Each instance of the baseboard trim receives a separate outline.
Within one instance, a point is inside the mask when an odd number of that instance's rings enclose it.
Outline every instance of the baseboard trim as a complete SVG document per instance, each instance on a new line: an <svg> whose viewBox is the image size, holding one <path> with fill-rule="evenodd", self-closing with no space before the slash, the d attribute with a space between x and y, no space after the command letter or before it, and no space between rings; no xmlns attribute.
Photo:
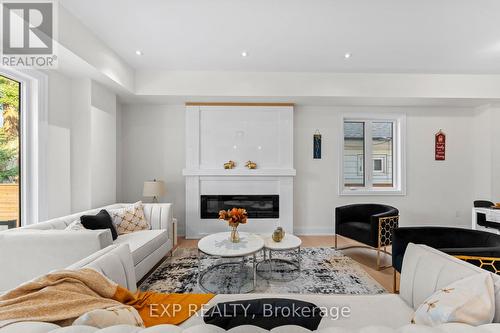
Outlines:
<svg viewBox="0 0 500 333"><path fill-rule="evenodd" d="M306 236L334 236L335 234L333 229L329 228L294 228L294 233L295 235Z"/></svg>
<svg viewBox="0 0 500 333"><path fill-rule="evenodd" d="M303 236L334 236L335 234L333 230L329 229L324 229L320 228L316 229L306 228L294 228L294 235ZM198 236L200 237L192 238L186 238L185 234L183 233L179 233L178 236L183 238L190 239L200 239L204 236L208 235L210 234L205 234Z"/></svg>

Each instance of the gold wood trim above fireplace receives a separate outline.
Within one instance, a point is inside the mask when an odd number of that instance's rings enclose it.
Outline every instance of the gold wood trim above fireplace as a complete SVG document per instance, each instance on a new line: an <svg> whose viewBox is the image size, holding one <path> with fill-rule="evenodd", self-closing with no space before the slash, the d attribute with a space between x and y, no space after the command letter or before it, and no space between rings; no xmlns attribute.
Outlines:
<svg viewBox="0 0 500 333"><path fill-rule="evenodd" d="M293 107L296 105L293 103L248 103L226 102L186 102L185 105L188 106L262 106L267 107L265 106L274 107Z"/></svg>

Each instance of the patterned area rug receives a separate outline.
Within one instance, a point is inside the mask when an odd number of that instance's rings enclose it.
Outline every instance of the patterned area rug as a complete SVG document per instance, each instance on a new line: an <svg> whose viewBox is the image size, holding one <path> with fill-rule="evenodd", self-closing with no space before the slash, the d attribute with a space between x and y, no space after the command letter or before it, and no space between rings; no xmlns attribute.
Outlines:
<svg viewBox="0 0 500 333"><path fill-rule="evenodd" d="M275 293L284 294L288 293L309 294L348 294L361 295L386 293L385 289L365 272L359 264L339 251L329 248L302 248L301 272L284 262L273 266L272 280L267 280L261 277L269 274L268 267L262 263L259 267L262 276L257 275L257 284L254 293ZM139 287L143 291L147 290L166 293L203 293L198 284L199 262L196 249L177 249L173 256L164 261ZM245 288L250 288L252 279L251 263L247 263L243 270L241 265L221 266L217 269L211 270L204 276L204 286L212 290L216 287L223 293L235 293L243 285L251 283L239 292L245 292ZM202 269L221 263L221 259L215 259L204 256L201 260ZM293 254L278 256L283 259L293 260ZM258 261L262 260L262 257L258 257ZM225 258L223 263L228 263Z"/></svg>

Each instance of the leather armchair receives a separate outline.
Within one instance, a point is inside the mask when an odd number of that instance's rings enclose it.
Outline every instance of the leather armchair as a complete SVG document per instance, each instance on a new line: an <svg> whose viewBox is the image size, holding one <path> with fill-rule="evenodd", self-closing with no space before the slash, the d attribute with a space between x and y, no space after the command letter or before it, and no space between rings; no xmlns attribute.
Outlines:
<svg viewBox="0 0 500 333"><path fill-rule="evenodd" d="M354 204L346 206L337 207L335 213L335 233L352 239L367 245L374 247L379 247L379 224L380 218L398 216L400 212L395 208L387 205L375 204Z"/></svg>
<svg viewBox="0 0 500 333"><path fill-rule="evenodd" d="M386 247L392 243L392 230L398 227L399 221L399 210L391 206L379 204L353 204L348 206L337 207L335 213L335 248L337 248L337 235L344 236L362 243L371 247L377 249L377 269L380 269L380 253L381 249Z"/></svg>
<svg viewBox="0 0 500 333"><path fill-rule="evenodd" d="M474 207L483 208L489 208L495 205L493 202L486 200L475 200L474 203Z"/></svg>
<svg viewBox="0 0 500 333"><path fill-rule="evenodd" d="M420 227L403 227L394 230L392 252L393 267L398 271L401 272L404 257L408 243L423 244L454 256L459 256L490 258L500 258L500 235L482 231L459 228L447 227L422 226ZM475 264L479 262L471 260L470 262Z"/></svg>

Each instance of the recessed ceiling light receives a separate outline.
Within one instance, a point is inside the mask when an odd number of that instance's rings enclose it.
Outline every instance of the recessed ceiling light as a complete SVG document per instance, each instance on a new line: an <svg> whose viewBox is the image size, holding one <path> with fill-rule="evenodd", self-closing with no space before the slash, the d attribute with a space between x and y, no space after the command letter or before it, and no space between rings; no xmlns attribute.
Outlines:
<svg viewBox="0 0 500 333"><path fill-rule="evenodd" d="M135 51L136 55L140 56L144 54L143 53L141 50L137 50Z"/></svg>
<svg viewBox="0 0 500 333"><path fill-rule="evenodd" d="M345 53L344 56L344 58L348 59L351 58L352 54L351 56L351 53Z"/></svg>
<svg viewBox="0 0 500 333"><path fill-rule="evenodd" d="M241 56L243 57L247 57L248 56L248 52L246 51L242 51Z"/></svg>

